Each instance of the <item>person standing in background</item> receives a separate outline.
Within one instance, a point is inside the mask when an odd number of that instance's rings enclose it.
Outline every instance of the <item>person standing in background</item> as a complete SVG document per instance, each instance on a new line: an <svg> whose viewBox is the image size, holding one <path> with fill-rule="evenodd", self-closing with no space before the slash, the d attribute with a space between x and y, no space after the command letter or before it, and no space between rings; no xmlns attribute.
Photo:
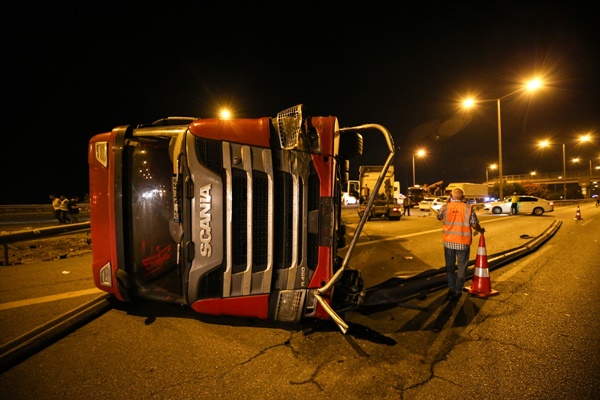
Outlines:
<svg viewBox="0 0 600 400"><path fill-rule="evenodd" d="M511 211L513 215L518 215L518 207L519 197L517 194L517 192L514 192L511 198Z"/></svg>
<svg viewBox="0 0 600 400"><path fill-rule="evenodd" d="M410 215L410 208L412 207L412 203L409 197L407 196L405 196L403 200L403 215L411 216Z"/></svg>
<svg viewBox="0 0 600 400"><path fill-rule="evenodd" d="M76 196L70 199L68 203L68 213L71 223L79 223L78 216L80 209L78 205L78 197Z"/></svg>
<svg viewBox="0 0 600 400"><path fill-rule="evenodd" d="M69 199L65 197L67 196L61 195L60 198L60 222L62 223L66 223L71 221L68 217L68 207Z"/></svg>
<svg viewBox="0 0 600 400"><path fill-rule="evenodd" d="M50 198L53 209L54 216L56 217L60 224L61 223L62 223L60 207L60 199L54 195L52 194L48 197Z"/></svg>

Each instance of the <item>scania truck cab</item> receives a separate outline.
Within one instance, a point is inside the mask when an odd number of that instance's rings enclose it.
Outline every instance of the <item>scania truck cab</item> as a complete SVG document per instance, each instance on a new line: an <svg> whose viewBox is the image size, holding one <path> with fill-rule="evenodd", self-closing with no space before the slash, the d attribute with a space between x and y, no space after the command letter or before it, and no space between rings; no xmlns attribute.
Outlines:
<svg viewBox="0 0 600 400"><path fill-rule="evenodd" d="M386 138L389 152L379 184L393 159L394 151L392 137L382 125L372 124L340 129L337 117L305 117L303 105L298 105L278 113L276 117L237 119L170 117L147 124L120 126L92 137L88 147L90 187L90 215L94 282L97 287L126 302L139 298L187 305L199 313L248 317L295 322L305 318L333 319L344 333L347 326L338 313L363 301L365 293L359 271L349 268L349 261L366 217L361 220L352 237L348 236L341 217L342 191L348 181L350 160L362 156L364 132L379 132ZM343 258L337 251L346 247Z"/></svg>

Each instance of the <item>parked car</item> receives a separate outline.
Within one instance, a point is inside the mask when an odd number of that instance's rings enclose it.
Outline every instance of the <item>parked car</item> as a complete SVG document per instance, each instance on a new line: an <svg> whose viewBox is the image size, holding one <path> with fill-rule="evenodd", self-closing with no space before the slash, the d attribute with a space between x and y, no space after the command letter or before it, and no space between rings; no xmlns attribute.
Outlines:
<svg viewBox="0 0 600 400"><path fill-rule="evenodd" d="M554 207L553 202L535 196L523 195L519 195L518 210L519 214L527 214L542 215L546 212L550 212L554 211ZM511 214L511 198L509 197L502 201L490 202L484 204L484 210L497 214Z"/></svg>
<svg viewBox="0 0 600 400"><path fill-rule="evenodd" d="M449 198L449 196L442 196L435 198L435 200L431 203L430 207L437 212L441 208L443 204L446 204Z"/></svg>
<svg viewBox="0 0 600 400"><path fill-rule="evenodd" d="M344 192L342 196L342 199L343 205L347 206L350 205L354 205L358 204L358 199L355 197L351 195L346 192Z"/></svg>
<svg viewBox="0 0 600 400"><path fill-rule="evenodd" d="M431 205L434 201L437 198L433 197L424 197L423 200L420 201L418 205L420 211L428 211L431 209Z"/></svg>

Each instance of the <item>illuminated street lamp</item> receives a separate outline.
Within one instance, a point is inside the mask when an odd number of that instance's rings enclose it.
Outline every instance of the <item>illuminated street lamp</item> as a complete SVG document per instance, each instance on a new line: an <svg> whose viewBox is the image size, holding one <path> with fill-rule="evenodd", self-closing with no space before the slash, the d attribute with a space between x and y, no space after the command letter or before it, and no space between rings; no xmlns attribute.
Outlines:
<svg viewBox="0 0 600 400"><path fill-rule="evenodd" d="M590 178L592 175L592 160L589 160L589 166ZM571 160L573 161L571 162L575 163L584 162L579 158L578 157Z"/></svg>
<svg viewBox="0 0 600 400"><path fill-rule="evenodd" d="M566 158L565 145L563 142L562 147L563 169L563 177L562 175L563 183L563 200L566 200L567 196L566 183ZM539 146L543 148L546 147L550 146L551 144L548 140L544 140L539 143Z"/></svg>
<svg viewBox="0 0 600 400"><path fill-rule="evenodd" d="M415 163L415 156L422 157L426 155L426 154L425 150L419 149L412 157L413 176L413 186L417 185L416 184Z"/></svg>
<svg viewBox="0 0 600 400"><path fill-rule="evenodd" d="M503 187L502 150L501 127L501 100L502 100L524 90L529 91L533 91L542 86L541 80L536 79L529 82L524 86L502 97L496 99L482 100L467 99L463 101L463 107L468 108L472 107L475 103L482 102L495 101L497 104L497 116L498 124L497 128L498 132L498 150L499 158L498 164L499 186L499 198L503 200Z"/></svg>
<svg viewBox="0 0 600 400"><path fill-rule="evenodd" d="M219 113L219 118L222 119L227 120L231 118L231 112L227 109L221 109Z"/></svg>
<svg viewBox="0 0 600 400"><path fill-rule="evenodd" d="M580 136L578 140L580 143L591 142L592 138L590 134L586 134L581 136ZM592 161L590 158L589 162L589 166L590 182L593 174ZM579 157L573 159L572 162L576 163L583 162L583 161L582 159L581 161ZM591 190L590 192L590 197L591 195Z"/></svg>
<svg viewBox="0 0 600 400"><path fill-rule="evenodd" d="M496 164L491 164L490 166L486 168L486 183L489 188L489 176L488 174L490 169L494 170L498 167L497 166Z"/></svg>

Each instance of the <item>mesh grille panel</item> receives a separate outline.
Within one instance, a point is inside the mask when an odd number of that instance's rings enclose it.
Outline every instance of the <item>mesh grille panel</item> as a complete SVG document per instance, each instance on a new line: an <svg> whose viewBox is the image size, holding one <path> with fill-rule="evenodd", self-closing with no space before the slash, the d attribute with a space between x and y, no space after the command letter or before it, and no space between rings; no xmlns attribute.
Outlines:
<svg viewBox="0 0 600 400"><path fill-rule="evenodd" d="M280 171L277 171L275 175L275 219L274 256L275 254L274 265L275 268L290 268L292 257L293 223L293 184L291 174Z"/></svg>
<svg viewBox="0 0 600 400"><path fill-rule="evenodd" d="M198 160L208 168L217 174L221 174L223 167L222 142L218 141L199 138L196 138L195 142L195 146Z"/></svg>
<svg viewBox="0 0 600 400"><path fill-rule="evenodd" d="M267 174L261 171L253 171L253 202L252 207L253 211L252 234L253 258L252 262L253 266L253 272L265 270L267 268L268 256L268 181Z"/></svg>
<svg viewBox="0 0 600 400"><path fill-rule="evenodd" d="M247 262L247 236L248 232L247 215L247 176L245 171L233 167L232 172L232 201L233 205L232 210L231 232L232 236L232 259L233 263L232 268L233 273L243 272L246 268Z"/></svg>
<svg viewBox="0 0 600 400"><path fill-rule="evenodd" d="M310 174L308 184L308 212L320 209L320 181L318 176L315 172ZM318 256L319 234L308 233L307 254L308 257L307 262L309 269L313 271L315 270L318 262Z"/></svg>

